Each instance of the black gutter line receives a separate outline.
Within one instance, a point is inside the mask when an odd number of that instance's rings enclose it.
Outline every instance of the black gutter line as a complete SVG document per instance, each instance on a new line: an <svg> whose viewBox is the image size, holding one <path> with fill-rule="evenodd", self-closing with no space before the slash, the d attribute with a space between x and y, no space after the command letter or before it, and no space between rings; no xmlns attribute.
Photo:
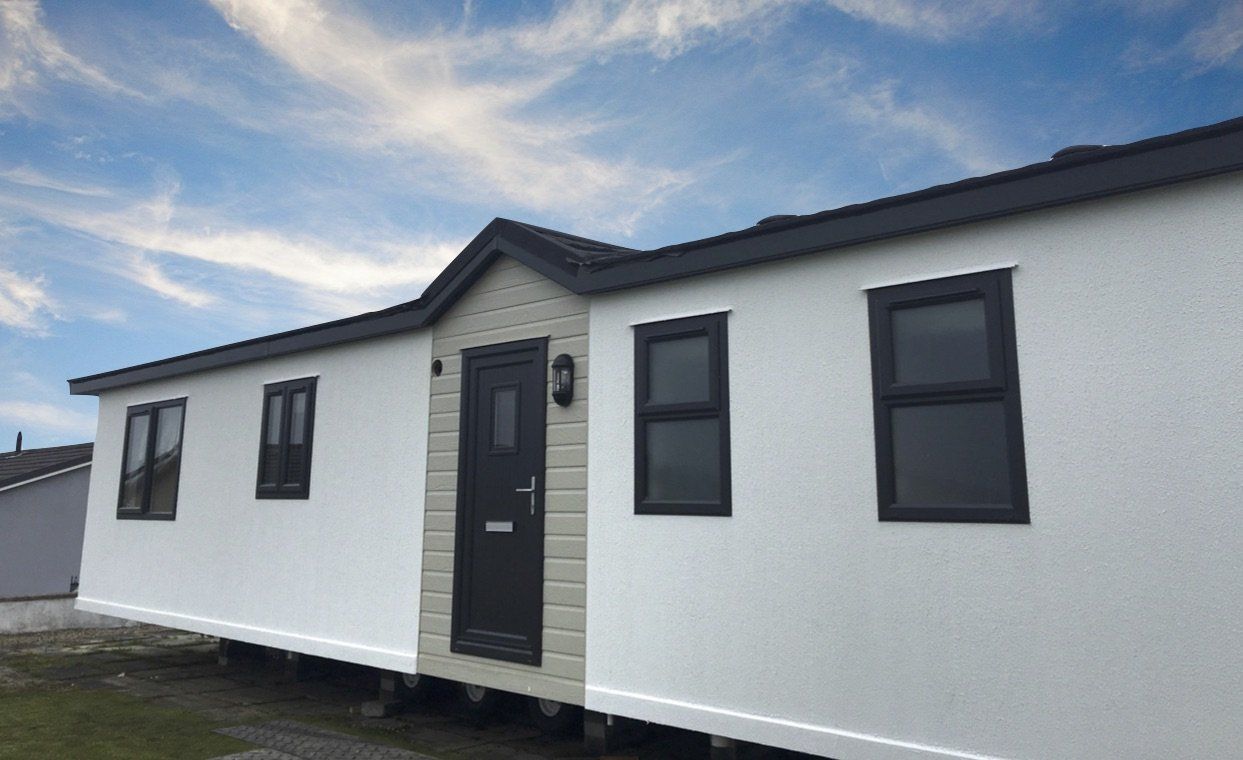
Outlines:
<svg viewBox="0 0 1243 760"><path fill-rule="evenodd" d="M1243 117L1119 146L1111 146L984 176L648 251L609 256L597 267L578 265L566 256L574 250L542 234L542 227L496 218L434 279L419 299L392 308L70 380L70 394L94 394L111 388L420 328L436 321L499 254L510 255L577 294L606 292L958 226L1211 176L1243 169ZM555 233L566 238L589 242L586 238Z"/></svg>

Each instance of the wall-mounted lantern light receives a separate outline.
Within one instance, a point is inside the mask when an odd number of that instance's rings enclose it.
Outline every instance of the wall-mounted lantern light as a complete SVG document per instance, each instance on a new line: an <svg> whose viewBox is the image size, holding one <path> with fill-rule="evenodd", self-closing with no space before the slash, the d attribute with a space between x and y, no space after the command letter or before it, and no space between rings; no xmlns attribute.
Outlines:
<svg viewBox="0 0 1243 760"><path fill-rule="evenodd" d="M560 354L552 361L552 397L559 406L568 406L573 398L573 392L574 366L572 358L567 354Z"/></svg>

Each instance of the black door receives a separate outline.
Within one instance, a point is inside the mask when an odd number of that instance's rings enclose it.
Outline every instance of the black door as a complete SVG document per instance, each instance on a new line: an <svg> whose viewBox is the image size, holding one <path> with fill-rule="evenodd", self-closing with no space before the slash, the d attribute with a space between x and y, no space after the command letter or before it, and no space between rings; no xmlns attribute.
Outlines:
<svg viewBox="0 0 1243 760"><path fill-rule="evenodd" d="M546 380L546 338L467 350L463 354L452 638L451 651L510 661L539 665L541 652L542 611Z"/></svg>

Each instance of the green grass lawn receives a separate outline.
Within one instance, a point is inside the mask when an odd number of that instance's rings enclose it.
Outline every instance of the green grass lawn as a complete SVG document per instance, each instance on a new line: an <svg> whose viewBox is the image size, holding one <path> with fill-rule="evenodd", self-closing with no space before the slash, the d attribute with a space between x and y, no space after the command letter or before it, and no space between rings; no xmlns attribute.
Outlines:
<svg viewBox="0 0 1243 760"><path fill-rule="evenodd" d="M73 758L83 760L164 760L171 757L186 760L203 759L255 748L242 741L212 733L219 725L189 711L155 706L131 696L109 691L66 688L57 690L27 689L0 692L0 759Z"/></svg>

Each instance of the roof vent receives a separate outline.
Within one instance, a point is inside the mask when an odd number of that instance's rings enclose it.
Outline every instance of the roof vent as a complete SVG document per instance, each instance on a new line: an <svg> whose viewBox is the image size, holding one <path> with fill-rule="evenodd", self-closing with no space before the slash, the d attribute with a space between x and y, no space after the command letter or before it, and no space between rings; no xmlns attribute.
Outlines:
<svg viewBox="0 0 1243 760"><path fill-rule="evenodd" d="M755 226L761 226L794 218L798 215L790 214L778 214L768 216L758 221Z"/></svg>
<svg viewBox="0 0 1243 760"><path fill-rule="evenodd" d="M1093 144L1078 144L1065 147L1052 154L1051 159L1058 159L1067 156L1091 152L1106 146Z"/></svg>

